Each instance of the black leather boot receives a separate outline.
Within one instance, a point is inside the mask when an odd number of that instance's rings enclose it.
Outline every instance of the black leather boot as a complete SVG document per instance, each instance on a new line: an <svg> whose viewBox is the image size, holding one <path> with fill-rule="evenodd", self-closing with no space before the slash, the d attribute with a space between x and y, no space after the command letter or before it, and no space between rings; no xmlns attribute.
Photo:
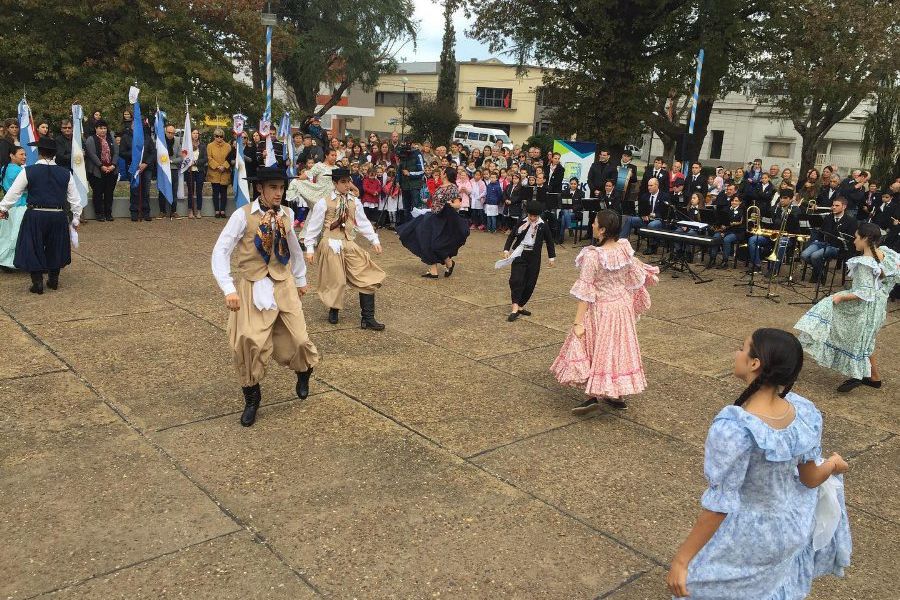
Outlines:
<svg viewBox="0 0 900 600"><path fill-rule="evenodd" d="M299 399L303 400L307 398L309 394L309 385L310 379L313 369L311 366L308 370L301 372L297 372L297 377L296 392Z"/></svg>
<svg viewBox="0 0 900 600"><path fill-rule="evenodd" d="M32 293L39 294L43 294L44 290L43 273L39 271L35 272L30 272L32 284L29 290Z"/></svg>
<svg viewBox="0 0 900 600"><path fill-rule="evenodd" d="M48 276L47 287L53 290L57 290L59 285L59 270L50 270Z"/></svg>
<svg viewBox="0 0 900 600"><path fill-rule="evenodd" d="M381 331L385 329L385 325L375 320L375 298L374 294L367 294L359 293L361 312L361 329L371 329L377 331Z"/></svg>
<svg viewBox="0 0 900 600"><path fill-rule="evenodd" d="M245 400L245 408L241 416L240 421L241 425L245 427L249 427L253 425L256 419L256 414L261 401L261 391L259 383L254 385L242 388Z"/></svg>
<svg viewBox="0 0 900 600"><path fill-rule="evenodd" d="M328 322L333 325L338 324L339 318L339 309L331 308L328 314Z"/></svg>

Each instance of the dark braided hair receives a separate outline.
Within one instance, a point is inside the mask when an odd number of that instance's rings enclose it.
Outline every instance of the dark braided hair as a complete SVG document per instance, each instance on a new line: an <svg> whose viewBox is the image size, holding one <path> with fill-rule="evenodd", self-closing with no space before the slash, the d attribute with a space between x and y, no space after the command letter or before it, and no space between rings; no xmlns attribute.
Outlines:
<svg viewBox="0 0 900 600"><path fill-rule="evenodd" d="M604 228L603 236L595 242L595 246L602 246L608 239L618 239L620 230L621 223L618 213L610 209L606 209L598 212L595 219L599 228Z"/></svg>
<svg viewBox="0 0 900 600"><path fill-rule="evenodd" d="M873 223L860 223L857 230L858 236L866 241L876 261L878 260L877 255L877 246L881 240L881 231L878 225Z"/></svg>
<svg viewBox="0 0 900 600"><path fill-rule="evenodd" d="M741 407L751 396L764 387L771 386L782 389L778 396L784 398L792 388L801 371L804 359L802 346L796 336L786 331L774 328L759 328L752 334L749 353L751 358L760 359L761 369L758 375L737 399L734 404Z"/></svg>

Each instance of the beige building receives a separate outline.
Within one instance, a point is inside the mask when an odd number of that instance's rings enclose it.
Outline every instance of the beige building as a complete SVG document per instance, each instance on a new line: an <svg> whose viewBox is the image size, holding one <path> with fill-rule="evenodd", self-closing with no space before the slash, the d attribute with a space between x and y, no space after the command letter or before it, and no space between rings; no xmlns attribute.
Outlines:
<svg viewBox="0 0 900 600"><path fill-rule="evenodd" d="M539 117L542 113L538 104L538 94L543 74L539 68L531 67L523 74L517 74L515 66L493 58L482 61L457 62L457 107L461 116L461 123L499 129L507 132L515 144L521 144L538 129L544 126ZM350 119L344 124L348 132L364 136L373 131L381 135L400 130L405 125L401 115L405 97L407 106L421 97L436 94L438 82L438 63L434 62L400 63L397 74L383 76L373 90L367 92L358 87L348 90L348 103L350 107L375 110L373 116Z"/></svg>

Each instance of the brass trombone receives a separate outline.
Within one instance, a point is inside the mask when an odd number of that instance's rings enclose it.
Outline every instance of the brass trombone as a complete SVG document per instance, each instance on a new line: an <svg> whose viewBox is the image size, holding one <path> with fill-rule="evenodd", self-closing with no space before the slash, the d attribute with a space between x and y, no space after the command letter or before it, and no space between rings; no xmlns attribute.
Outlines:
<svg viewBox="0 0 900 600"><path fill-rule="evenodd" d="M769 270L770 268L766 298L774 300L779 296L773 291L775 288L775 279L778 269L775 265L778 263L778 252L781 246L783 239L786 247L789 240L785 239L790 234L786 234L786 228L793 210L789 207L783 215L779 230L778 230L776 239L775 237L772 253L764 259L770 263Z"/></svg>

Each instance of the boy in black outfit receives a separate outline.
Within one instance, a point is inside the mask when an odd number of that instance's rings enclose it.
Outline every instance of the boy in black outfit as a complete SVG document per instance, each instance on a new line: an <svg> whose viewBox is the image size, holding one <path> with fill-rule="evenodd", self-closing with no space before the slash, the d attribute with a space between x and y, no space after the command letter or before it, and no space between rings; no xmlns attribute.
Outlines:
<svg viewBox="0 0 900 600"><path fill-rule="evenodd" d="M531 312L524 308L534 291L540 271L542 245L546 244L550 268L555 264L555 247L550 229L540 216L545 209L540 202L529 202L527 206L528 217L509 233L504 249L504 260L498 262L495 266L499 268L508 264L512 264L509 282L512 306L507 320L513 322L521 315L530 316Z"/></svg>

